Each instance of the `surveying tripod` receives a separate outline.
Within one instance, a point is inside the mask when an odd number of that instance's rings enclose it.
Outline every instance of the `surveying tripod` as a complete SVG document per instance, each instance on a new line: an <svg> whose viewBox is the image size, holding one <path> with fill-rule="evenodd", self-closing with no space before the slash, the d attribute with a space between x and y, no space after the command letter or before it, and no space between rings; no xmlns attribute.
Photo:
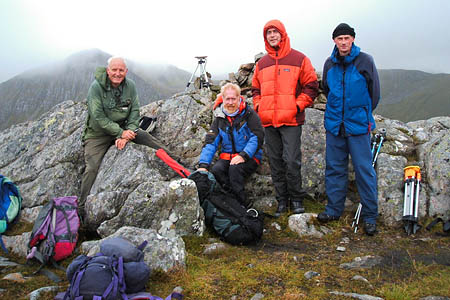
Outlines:
<svg viewBox="0 0 450 300"><path fill-rule="evenodd" d="M208 88L209 89L210 84L208 78L206 70L207 56L198 56L194 57L198 60L198 62L197 66L190 79L188 83L187 82L186 90L189 88L190 84L195 82L195 76L198 70L200 71L200 75L199 78L200 82L199 87L200 89L204 88Z"/></svg>
<svg viewBox="0 0 450 300"><path fill-rule="evenodd" d="M403 218L402 218L407 235L414 234L422 227L418 223L418 216L419 194L421 177L420 168L419 166L408 166L404 168L404 178L405 184L404 197Z"/></svg>
<svg viewBox="0 0 450 300"><path fill-rule="evenodd" d="M371 141L372 165L372 167L375 167L380 150L386 137L386 129L382 128L381 130L380 128L379 133L378 133L372 136ZM362 208L362 204L360 202L357 209L357 210L353 219L352 226L353 229L354 227L354 233L356 233L357 232Z"/></svg>

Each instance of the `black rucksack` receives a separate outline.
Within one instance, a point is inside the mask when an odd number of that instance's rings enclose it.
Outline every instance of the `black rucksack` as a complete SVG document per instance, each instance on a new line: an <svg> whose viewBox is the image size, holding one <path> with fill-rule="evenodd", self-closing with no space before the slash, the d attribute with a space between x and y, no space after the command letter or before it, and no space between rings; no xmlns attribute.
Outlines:
<svg viewBox="0 0 450 300"><path fill-rule="evenodd" d="M253 208L247 209L238 201L234 195L223 190L216 181L213 174L209 172L197 171L191 174L188 178L193 180L196 184L201 206L204 210L205 220L207 225L212 226L215 231L224 241L233 245L243 245L257 242L261 239L263 232L263 226L264 216L260 212Z"/></svg>

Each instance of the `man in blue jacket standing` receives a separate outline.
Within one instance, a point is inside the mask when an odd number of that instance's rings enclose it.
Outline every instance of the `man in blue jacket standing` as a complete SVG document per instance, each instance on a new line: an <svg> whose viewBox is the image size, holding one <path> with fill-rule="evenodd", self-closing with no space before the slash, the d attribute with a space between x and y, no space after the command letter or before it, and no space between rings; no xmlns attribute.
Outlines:
<svg viewBox="0 0 450 300"><path fill-rule="evenodd" d="M361 215L364 221L364 229L367 235L374 235L376 231L376 219L378 215L377 184L376 172L372 166L372 155L370 145L371 131L376 127L372 112L376 107L380 98L380 90L378 74L372 56L360 51L359 47L354 44L355 30L347 24L341 23L334 30L332 36L335 46L331 55L325 62L323 72L323 86L327 99L325 115L326 143L326 161L325 182L328 201L324 212L318 214L318 220L322 222L338 220L343 212L348 184L348 156L351 155L356 177L356 182L362 206Z"/></svg>
<svg viewBox="0 0 450 300"><path fill-rule="evenodd" d="M250 208L252 204L247 197L244 188L246 178L255 172L262 158L262 147L264 140L264 131L259 117L257 113L247 105L240 93L240 89L238 85L232 83L228 83L222 87L221 92L214 105L214 120L208 133L205 138L205 144L202 150L199 161L199 170L207 171L212 163L215 153L219 148L221 151L218 161L212 166L211 171L217 180L225 190L232 192L243 206Z"/></svg>

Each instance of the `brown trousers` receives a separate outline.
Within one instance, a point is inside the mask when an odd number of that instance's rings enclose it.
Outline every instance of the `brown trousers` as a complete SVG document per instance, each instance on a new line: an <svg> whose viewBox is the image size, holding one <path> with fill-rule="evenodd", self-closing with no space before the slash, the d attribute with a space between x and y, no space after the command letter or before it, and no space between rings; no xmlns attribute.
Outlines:
<svg viewBox="0 0 450 300"><path fill-rule="evenodd" d="M103 136L105 137L91 138L84 141L84 157L86 166L82 178L81 189L81 193L78 205L79 205L79 211L84 213L84 207L86 199L90 192L91 188L94 183L103 158L107 151L115 142L115 138L111 136ZM139 129L135 139L131 142L148 146L155 149L163 148L167 151L160 141L144 130Z"/></svg>

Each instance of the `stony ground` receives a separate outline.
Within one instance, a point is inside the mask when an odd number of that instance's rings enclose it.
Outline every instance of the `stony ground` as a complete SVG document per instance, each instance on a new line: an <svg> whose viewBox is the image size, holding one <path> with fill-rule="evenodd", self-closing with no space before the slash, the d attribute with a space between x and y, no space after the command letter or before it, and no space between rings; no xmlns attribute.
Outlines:
<svg viewBox="0 0 450 300"><path fill-rule="evenodd" d="M184 237L188 254L186 269L177 269L167 273L155 271L148 285L148 290L156 295L167 296L175 286L181 286L187 299L353 299L399 299L419 299L430 296L450 297L450 236L442 236L442 224L438 225L430 232L423 228L415 235L407 236L402 228L387 228L381 225L379 234L370 238L360 231L353 233L350 227L352 217L348 215L339 221L327 225L333 232L322 238L299 237L287 228L288 215L277 219L265 218L266 231L262 240L255 245L236 247L225 245L214 251L205 251L212 243L221 243L212 232L208 232L202 237ZM4 279L0 281L0 299L24 299L32 291L45 286L56 286L44 276L31 274L37 269L37 265L25 265L25 259L3 254L2 256L20 264L13 267L0 267L0 278L12 273L21 273L25 278L24 282L15 282ZM42 293L38 299L53 299L56 292ZM59 284L61 292L68 285L66 280ZM66 266L78 254L74 255L62 264ZM64 272L49 268L63 278Z"/></svg>

